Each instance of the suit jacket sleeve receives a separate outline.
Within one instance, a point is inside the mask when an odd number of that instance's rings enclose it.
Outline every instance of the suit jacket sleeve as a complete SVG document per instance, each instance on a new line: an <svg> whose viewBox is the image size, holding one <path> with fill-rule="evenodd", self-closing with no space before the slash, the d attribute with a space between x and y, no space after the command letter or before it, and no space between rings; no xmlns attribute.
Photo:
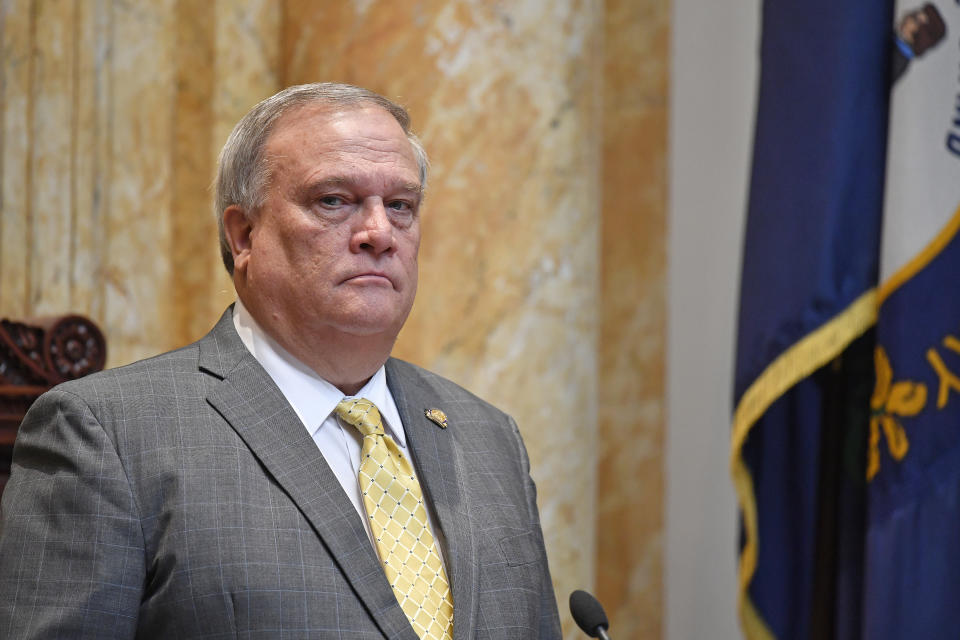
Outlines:
<svg viewBox="0 0 960 640"><path fill-rule="evenodd" d="M516 423L511 416L510 421L511 427L519 449L525 474L525 489L530 520L537 537L536 542L541 554L539 565L542 575L540 601L539 639L558 639L562 637L558 614L558 609L547 559L545 547L536 500L537 493L535 485L530 475L530 465L528 455Z"/></svg>
<svg viewBox="0 0 960 640"><path fill-rule="evenodd" d="M7 638L134 638L145 570L143 535L132 492L114 445L87 403L70 392L55 389L38 399L23 420L15 446L15 462L0 510L0 636Z"/></svg>

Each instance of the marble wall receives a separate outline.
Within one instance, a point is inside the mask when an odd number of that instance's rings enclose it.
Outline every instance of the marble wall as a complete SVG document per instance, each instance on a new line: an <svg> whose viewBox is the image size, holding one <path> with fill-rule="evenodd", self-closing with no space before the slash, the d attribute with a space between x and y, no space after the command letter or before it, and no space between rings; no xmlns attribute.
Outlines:
<svg viewBox="0 0 960 640"><path fill-rule="evenodd" d="M598 514L596 570L597 592L611 619L611 629L628 629L635 638L658 638L662 635L664 498L663 467L665 417L667 152L670 7L667 1L607 0L605 22L602 206L601 227L601 326L599 350Z"/></svg>
<svg viewBox="0 0 960 640"><path fill-rule="evenodd" d="M573 588L596 588L620 637L654 639L661 635L663 383L668 2L664 0L424 0L406 3L384 0L126 0L0 0L0 315L19 318L72 311L88 314L105 329L113 366L192 341L208 329L234 296L217 252L209 189L217 152L233 124L252 104L288 84L332 79L365 86L405 103L432 159L431 183L424 212L420 292L395 353L455 379L516 416L530 451L566 638L578 637L565 606Z"/></svg>

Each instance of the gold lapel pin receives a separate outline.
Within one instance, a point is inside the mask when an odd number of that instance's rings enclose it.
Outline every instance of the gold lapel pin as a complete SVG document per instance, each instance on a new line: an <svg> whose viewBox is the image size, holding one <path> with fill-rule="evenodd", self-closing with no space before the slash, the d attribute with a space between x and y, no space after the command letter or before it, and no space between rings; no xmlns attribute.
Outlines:
<svg viewBox="0 0 960 640"><path fill-rule="evenodd" d="M427 418L445 430L448 426L446 414L442 410L435 408L428 409L425 409L424 413Z"/></svg>

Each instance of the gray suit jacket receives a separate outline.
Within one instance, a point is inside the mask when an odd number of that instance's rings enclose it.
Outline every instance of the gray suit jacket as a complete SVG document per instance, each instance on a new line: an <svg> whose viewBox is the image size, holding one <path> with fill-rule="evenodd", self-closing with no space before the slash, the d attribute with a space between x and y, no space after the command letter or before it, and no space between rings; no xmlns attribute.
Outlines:
<svg viewBox="0 0 960 640"><path fill-rule="evenodd" d="M25 418L15 446L13 472L0 506L0 638L260 638L417 639L393 594L358 515L308 433L275 384L240 341L228 310L214 329L197 343L176 351L59 386L39 399ZM558 639L561 634L525 449L513 419L452 383L401 360L387 362L387 380L403 420L421 482L442 531L455 608L455 639ZM450 425L444 430L423 415L428 408L443 409Z"/></svg>

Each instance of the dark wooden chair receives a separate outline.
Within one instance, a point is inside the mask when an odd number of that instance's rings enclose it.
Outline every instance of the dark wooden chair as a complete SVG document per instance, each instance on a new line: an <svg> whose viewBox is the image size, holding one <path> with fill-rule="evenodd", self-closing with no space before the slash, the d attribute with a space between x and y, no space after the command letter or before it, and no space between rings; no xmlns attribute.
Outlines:
<svg viewBox="0 0 960 640"><path fill-rule="evenodd" d="M0 494L9 476L12 452L17 430L27 410L37 397L55 385L103 369L106 361L106 344L102 331L90 320L77 314L21 322L7 319L0 319Z"/></svg>

